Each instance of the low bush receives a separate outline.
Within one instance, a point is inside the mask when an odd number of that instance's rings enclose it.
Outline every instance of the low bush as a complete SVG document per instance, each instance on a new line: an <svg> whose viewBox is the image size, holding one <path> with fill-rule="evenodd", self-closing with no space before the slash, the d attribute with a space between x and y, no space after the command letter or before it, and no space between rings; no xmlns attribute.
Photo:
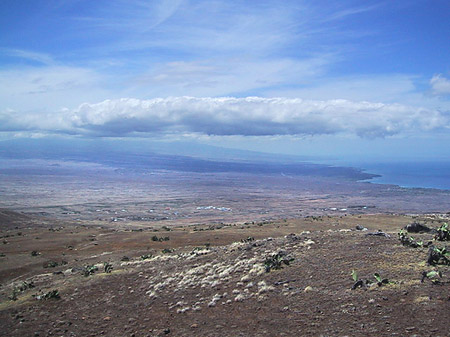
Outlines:
<svg viewBox="0 0 450 337"><path fill-rule="evenodd" d="M417 241L413 238L408 236L406 232L404 230L400 230L400 231L398 234L399 241L403 244L401 245L408 246L414 248L428 247L431 243L432 242L423 243L423 241Z"/></svg>
<svg viewBox="0 0 450 337"><path fill-rule="evenodd" d="M447 251L447 247L443 247L439 248L440 247L431 246L429 249L427 263L430 265L434 266L439 264L446 265L450 265L450 252Z"/></svg>
<svg viewBox="0 0 450 337"><path fill-rule="evenodd" d="M60 295L58 290L52 290L42 295L40 295L36 296L36 299L41 300L58 299L60 299Z"/></svg>
<svg viewBox="0 0 450 337"><path fill-rule="evenodd" d="M359 279L357 273L354 269L351 274L352 278L355 283L353 285L351 289L354 290L361 287L362 288L373 285L374 284L378 285L380 287L394 282L390 281L386 278L382 279L379 273L374 273L373 276L375 280L375 282L370 279Z"/></svg>
<svg viewBox="0 0 450 337"><path fill-rule="evenodd" d="M439 278L442 278L442 274L440 271L432 270L433 271L425 272L427 271L422 272L422 277L421 282L423 283L425 279L430 279L433 284L439 284L440 282Z"/></svg>
<svg viewBox="0 0 450 337"><path fill-rule="evenodd" d="M113 265L112 264L108 262L104 262L104 272L107 273L111 273L113 269Z"/></svg>
<svg viewBox="0 0 450 337"><path fill-rule="evenodd" d="M171 238L167 236L165 237L159 237L155 235L153 236L152 236L151 240L157 242L169 241L170 239Z"/></svg>
<svg viewBox="0 0 450 337"><path fill-rule="evenodd" d="M290 265L290 263L295 260L294 259L288 256L286 252L280 251L279 253L273 254L265 259L264 264L266 273L267 272L269 272L274 269L280 269L285 265Z"/></svg>
<svg viewBox="0 0 450 337"><path fill-rule="evenodd" d="M445 223L437 229L437 233L435 237L436 240L441 241L450 241L450 230L448 224L449 223Z"/></svg>
<svg viewBox="0 0 450 337"><path fill-rule="evenodd" d="M241 242L244 243L248 243L256 240L255 239L255 238L250 236L244 239L241 239Z"/></svg>
<svg viewBox="0 0 450 337"><path fill-rule="evenodd" d="M28 289L34 288L35 286L33 281L30 282L24 281L18 286L14 287L12 293L8 298L13 301L15 301L18 299L17 295L22 292L23 292Z"/></svg>
<svg viewBox="0 0 450 337"><path fill-rule="evenodd" d="M87 277L94 274L97 270L98 272L98 267L94 265L88 265L84 267L83 268L81 273L86 277Z"/></svg>

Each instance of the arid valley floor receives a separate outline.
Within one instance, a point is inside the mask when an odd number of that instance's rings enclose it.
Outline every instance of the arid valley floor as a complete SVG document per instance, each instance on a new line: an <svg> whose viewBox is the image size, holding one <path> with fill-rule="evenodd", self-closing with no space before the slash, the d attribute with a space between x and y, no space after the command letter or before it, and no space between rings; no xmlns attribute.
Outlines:
<svg viewBox="0 0 450 337"><path fill-rule="evenodd" d="M450 220L450 191L411 189L346 180L299 176L224 174L205 175L161 172L157 174L136 177L107 172L97 172L81 175L30 175L3 173L0 179L0 217L2 242L0 246L0 335L5 336L448 336L450 309L450 267L442 264L431 266L427 264L428 248L402 246L396 234L406 225L416 221L435 228ZM374 282L366 287L353 289L352 271L356 271L360 280L370 279ZM431 233L410 235L418 240L445 247L446 242L435 242ZM436 279L422 278L423 272L440 271L442 275ZM374 273L387 280L378 287Z"/></svg>

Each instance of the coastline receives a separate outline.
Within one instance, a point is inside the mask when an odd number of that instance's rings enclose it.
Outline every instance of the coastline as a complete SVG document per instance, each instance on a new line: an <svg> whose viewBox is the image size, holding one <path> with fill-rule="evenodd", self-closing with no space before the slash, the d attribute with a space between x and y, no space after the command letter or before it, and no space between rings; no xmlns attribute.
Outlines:
<svg viewBox="0 0 450 337"><path fill-rule="evenodd" d="M365 181L376 184L395 185L404 188L435 189L447 191L450 191L450 163L442 162L403 162L399 163L364 164L357 167L363 167L363 172L367 172L374 173L376 176Z"/></svg>

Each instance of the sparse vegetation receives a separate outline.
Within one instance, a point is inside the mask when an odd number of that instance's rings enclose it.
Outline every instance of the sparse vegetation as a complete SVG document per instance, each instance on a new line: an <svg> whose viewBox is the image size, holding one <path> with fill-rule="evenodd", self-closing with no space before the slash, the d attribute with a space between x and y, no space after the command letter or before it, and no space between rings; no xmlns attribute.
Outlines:
<svg viewBox="0 0 450 337"><path fill-rule="evenodd" d="M111 273L113 269L113 265L112 264L108 262L104 262L104 272L107 273Z"/></svg>
<svg viewBox="0 0 450 337"><path fill-rule="evenodd" d="M429 242L424 244L423 241L417 241L413 238L408 236L407 232L406 231L402 229L398 234L399 241L403 244L401 245L408 246L413 248L417 248L428 247L431 243Z"/></svg>
<svg viewBox="0 0 450 337"><path fill-rule="evenodd" d="M442 274L440 271L432 270L433 271L425 272L427 271L422 272L422 277L421 282L423 283L425 279L430 279L433 284L439 284L440 282L439 278L442 278Z"/></svg>
<svg viewBox="0 0 450 337"><path fill-rule="evenodd" d="M35 287L35 285L33 281L27 282L28 281L23 281L21 285L16 288L21 292L26 291L24 290L30 289Z"/></svg>
<svg viewBox="0 0 450 337"><path fill-rule="evenodd" d="M450 230L448 224L449 223L444 223L444 224L440 226L437 230L437 235L436 233L435 239L439 241L450 241Z"/></svg>
<svg viewBox="0 0 450 337"><path fill-rule="evenodd" d="M391 282L386 278L382 279L379 273L374 273L374 275L373 275L377 282L376 282L378 286L381 286L385 284L389 284Z"/></svg>
<svg viewBox="0 0 450 337"><path fill-rule="evenodd" d="M9 298L8 299L12 301L16 301L18 298L17 296L19 292L18 291L16 288L14 288L11 295L7 297Z"/></svg>
<svg viewBox="0 0 450 337"><path fill-rule="evenodd" d="M155 235L153 236L152 236L151 240L157 242L169 241L170 239L171 238L167 236L165 237L159 237Z"/></svg>
<svg viewBox="0 0 450 337"><path fill-rule="evenodd" d="M19 286L15 286L13 289L12 293L8 298L13 301L16 301L18 298L18 294L27 290L28 289L34 288L35 286L34 282L30 281L32 282L23 281Z"/></svg>
<svg viewBox="0 0 450 337"><path fill-rule="evenodd" d="M36 299L41 300L58 299L60 299L60 295L58 290L54 289L56 290L52 290L42 295L40 295L36 296Z"/></svg>
<svg viewBox="0 0 450 337"><path fill-rule="evenodd" d="M255 238L250 236L246 238L241 240L242 243L248 243L256 240L255 239Z"/></svg>
<svg viewBox="0 0 450 337"><path fill-rule="evenodd" d="M285 265L290 265L290 263L295 260L294 259L288 256L286 252L282 251L279 252L275 254L273 254L265 259L264 263L265 269L266 272L270 272L271 270L276 269L274 270L280 269Z"/></svg>
<svg viewBox="0 0 450 337"><path fill-rule="evenodd" d="M154 256L151 254L144 254L139 257L143 260L144 260L152 258Z"/></svg>
<svg viewBox="0 0 450 337"><path fill-rule="evenodd" d="M67 261L62 260L61 262L53 261L55 260L51 260L49 261L44 263L43 266L45 268L54 268L58 266L66 265L67 263Z"/></svg>
<svg viewBox="0 0 450 337"><path fill-rule="evenodd" d="M443 247L439 248L440 247L431 246L429 249L427 263L430 265L434 266L439 264L446 265L450 265L450 252L447 251L447 247Z"/></svg>
<svg viewBox="0 0 450 337"><path fill-rule="evenodd" d="M173 232L152 232L134 233L125 225L114 231L91 227L74 227L74 235L56 235L61 242L50 247L46 236L39 243L34 238L36 231L23 231L30 241L16 258L18 262L25 255L27 261L35 261L41 268L43 261L67 259L71 266L43 270L35 267L19 280L35 281L37 287L22 293L17 281L10 279L3 286L2 305L9 311L4 316L10 332L17 328L22 335L33 335L36 330L41 335L64 333L64 329L79 334L96 334L99 325L89 324L96 321L106 333L115 330L116 335L147 334L162 335L163 324L156 330L154 321L163 318L177 335L213 334L223 330L227 336L242 333L225 322L222 329L216 329L216 322L202 319L211 316L234 320L228 313L266 308L259 314L262 320L272 320L266 328L268 335L289 334L288 328L283 330L284 324L295 324L285 318L289 315L296 318L298 313L305 322L332 316L332 328L309 330L316 333L345 334L354 319L349 316L355 313L363 318L380 312L385 318L372 327L383 335L385 326L398 328L401 334L407 327L415 325L414 334L423 335L426 327L401 321L406 304L414 310L421 308L437 308L445 298L449 278L447 266L424 266L428 249L403 247L396 238L388 240L369 240L361 233L354 231L344 235L341 228L354 228L356 223L362 223L372 230L379 228L389 234L409 223L402 217L391 222L376 215L368 217L363 215L361 220L352 215L350 221L337 223L324 217L327 224L301 218L287 221L288 228L275 229L278 223L266 228L256 227L241 231L238 226L227 229L223 233L203 232L192 233L192 227L174 227ZM411 234L417 242L430 240L437 232ZM2 261L12 265L14 249L4 250L8 257ZM93 232L99 239L99 247L95 247L87 240ZM445 328L441 322L434 334L444 335ZM159 243L159 236L171 235L171 241ZM42 257L30 257L31 249L42 252ZM425 319L433 317L434 311L424 310ZM71 252L65 248L72 243L78 250ZM395 286L390 286L390 278L400 282ZM444 246L446 242L434 241L435 246ZM152 242L151 236L158 234L158 242ZM274 318L270 314L273 310L281 313ZM348 275L341 278L341 270L347 270ZM305 330L296 332L301 336L310 332ZM11 238L11 246L16 245L17 238ZM39 294L40 301L29 302ZM205 242L211 243L211 249L206 249ZM364 328L356 332L363 334L368 330ZM51 289L58 289L58 293L50 293ZM63 300L50 299L57 298L61 294ZM252 335L251 330L241 332Z"/></svg>
<svg viewBox="0 0 450 337"><path fill-rule="evenodd" d="M94 274L97 270L98 272L98 267L94 265L86 265L82 270L82 276L83 274L86 278L87 277Z"/></svg>
<svg viewBox="0 0 450 337"><path fill-rule="evenodd" d="M393 283L386 278L382 278L379 273L374 273L373 276L375 280L375 282L370 279L358 279L358 273L354 270L352 270L351 274L352 278L355 283L353 285L351 289L354 290L358 288L364 288L370 286L374 284L378 285L380 287L387 284L392 283Z"/></svg>

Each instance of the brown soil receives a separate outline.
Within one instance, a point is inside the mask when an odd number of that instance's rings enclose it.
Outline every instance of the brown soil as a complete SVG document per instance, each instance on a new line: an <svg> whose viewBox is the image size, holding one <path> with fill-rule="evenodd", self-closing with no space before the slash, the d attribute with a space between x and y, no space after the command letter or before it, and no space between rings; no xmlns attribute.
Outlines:
<svg viewBox="0 0 450 337"><path fill-rule="evenodd" d="M438 285L426 280L421 284L421 272L436 269L425 264L427 252L425 248L409 248L401 245L395 236L399 229L416 219L406 216L376 214L335 217L314 217L267 223L250 223L246 225L196 226L174 228L170 231L138 231L79 226L10 229L2 231L0 266L0 335L9 336L348 336L448 336L450 309L450 266L438 266L443 275ZM392 282L386 285L352 290L351 270L356 270L361 278L374 280L373 274L377 273ZM290 264L267 272L264 268L265 259L280 251L293 260ZM35 287L17 292L17 301L9 300L14 288L25 282L34 282ZM89 264L98 264L99 270L90 276L82 276L81 268ZM60 299L36 299L54 289L59 289ZM365 235L378 230L388 233L390 237ZM111 273L104 273L103 261L114 265ZM152 236L169 237L170 241L154 242ZM61 264L53 268L43 268L50 260ZM440 220L429 218L427 224L437 226ZM430 234L416 234L416 238L430 239ZM368 231L355 230L357 224L367 227ZM172 253L162 254L161 249L174 249ZM143 260L140 255L153 254L152 258ZM130 261L120 261L126 254ZM31 256L32 251L39 252L38 256Z"/></svg>

